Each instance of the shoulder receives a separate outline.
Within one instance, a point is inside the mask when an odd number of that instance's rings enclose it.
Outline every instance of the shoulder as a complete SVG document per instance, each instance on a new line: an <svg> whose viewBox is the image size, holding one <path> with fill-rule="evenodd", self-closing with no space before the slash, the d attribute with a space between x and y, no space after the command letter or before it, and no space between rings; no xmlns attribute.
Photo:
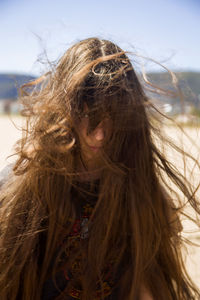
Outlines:
<svg viewBox="0 0 200 300"><path fill-rule="evenodd" d="M1 170L0 171L0 189L4 184L5 183L6 183L13 174L13 165L15 164L9 164Z"/></svg>

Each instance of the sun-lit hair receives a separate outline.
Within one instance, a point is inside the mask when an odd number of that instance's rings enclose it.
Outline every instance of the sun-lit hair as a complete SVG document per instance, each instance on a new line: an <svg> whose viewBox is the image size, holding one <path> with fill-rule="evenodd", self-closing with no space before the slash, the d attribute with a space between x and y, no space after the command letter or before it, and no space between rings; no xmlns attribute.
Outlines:
<svg viewBox="0 0 200 300"><path fill-rule="evenodd" d="M70 233L76 217L76 203L71 193L71 189L81 189L80 179L81 173L87 174L88 170L80 171L81 153L78 131L78 126L86 103L89 110L89 132L93 131L106 114L112 121L112 134L109 141L104 144L101 153L102 169L99 181L98 199L89 221L89 237L87 246L83 245L70 258L65 267L69 267L80 253L84 258L82 264L82 275L77 279L83 287L82 300L94 300L97 282L99 282L101 293L98 299L104 299L104 269L108 261L112 261L112 270L115 278L120 268L123 275L120 280L117 299L139 299L142 285L146 287L155 299L164 300L193 300L200 297L200 293L189 278L182 262L181 250L182 242L180 234L179 208L170 196L173 190L168 183L170 181L180 190L194 209L199 213L199 208L190 185L168 160L155 144L154 136L160 137L160 124L153 118L156 109L148 98L126 53L112 42L95 38L90 38L77 43L67 50L54 69L35 81L23 86L23 114L27 119L27 124L17 148L18 158L13 169L14 173L1 193L0 228L1 232L0 247L0 292L2 300L21 299L41 299L42 289L51 269L55 275L63 252L70 248L70 244L62 241ZM56 260L53 258L60 247ZM62 293L59 299L64 299Z"/></svg>

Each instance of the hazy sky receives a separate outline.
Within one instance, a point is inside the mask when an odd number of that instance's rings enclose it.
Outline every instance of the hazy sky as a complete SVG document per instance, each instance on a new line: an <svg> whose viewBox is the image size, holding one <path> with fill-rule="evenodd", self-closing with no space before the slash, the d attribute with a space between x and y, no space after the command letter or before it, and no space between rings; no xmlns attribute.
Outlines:
<svg viewBox="0 0 200 300"><path fill-rule="evenodd" d="M92 36L97 36L112 40L119 44L123 49L128 50L132 49L136 52L165 63L169 67L173 69L187 69L200 71L200 0L137 0L61 0L0 0L0 72L14 72L38 74L42 72L43 68L37 61L45 49L50 60L54 60L60 56L68 46L77 40Z"/></svg>

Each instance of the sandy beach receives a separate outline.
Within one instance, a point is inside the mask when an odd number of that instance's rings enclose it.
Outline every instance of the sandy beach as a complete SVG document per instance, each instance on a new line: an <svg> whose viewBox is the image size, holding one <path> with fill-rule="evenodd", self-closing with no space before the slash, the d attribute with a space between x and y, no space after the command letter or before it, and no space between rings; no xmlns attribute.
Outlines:
<svg viewBox="0 0 200 300"><path fill-rule="evenodd" d="M16 141L21 137L21 133L20 129L22 125L22 119L16 116L11 118L4 116L0 116L0 138L1 142L0 161L0 170L4 168L8 164L15 160L15 156L9 157L13 152L13 146ZM188 137L184 136L177 132L173 127L170 127L165 129L167 135L171 138L178 142L182 143L183 147L198 160L200 153L198 148L194 145L196 144L200 146L200 129L192 128L186 128L185 130ZM187 263L187 268L192 278L200 289L200 247L188 246L188 254L184 256ZM199 172L195 168L195 164L190 160L184 167L180 157L179 157L174 153L167 150L170 159L174 162L177 168L185 168L185 173L190 172L186 169L192 170L192 177L188 178L193 180L194 184L197 184L200 179ZM183 221L183 225L184 229L183 235L187 237L192 241L200 245L200 232L190 232L192 228L191 222Z"/></svg>

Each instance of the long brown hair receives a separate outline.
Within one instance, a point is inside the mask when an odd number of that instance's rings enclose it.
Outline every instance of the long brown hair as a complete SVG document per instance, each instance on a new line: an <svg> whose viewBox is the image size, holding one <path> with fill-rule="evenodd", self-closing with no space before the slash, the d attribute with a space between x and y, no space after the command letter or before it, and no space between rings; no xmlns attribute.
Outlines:
<svg viewBox="0 0 200 300"><path fill-rule="evenodd" d="M80 171L78 164L81 160L81 152L77 129L77 125L82 115L84 103L88 105L90 111L89 122L89 130L92 131L106 112L113 121L113 130L111 138L103 147L101 160L103 165L99 181L98 199L89 222L89 242L78 251L85 257L82 268L82 275L79 279L82 286L82 300L94 299L97 281L100 283L101 293L98 299L104 299L104 269L107 262L112 260L113 275L117 274L119 268L123 270L118 289L118 299L139 299L141 290L144 285L155 299L187 300L200 298L200 293L191 281L184 267L181 254L182 241L177 229L179 211L167 193L171 193L172 189L164 188L170 180L185 195L192 207L199 213L197 202L189 184L159 150L153 138L153 134L159 137L158 123L152 120L156 110L146 95L126 53L112 42L91 37L76 44L66 51L55 68L37 80L23 87L23 113L27 119L27 125L17 149L18 158L13 169L14 173L1 192L1 208L0 273L0 287L1 299L40 299L44 283L52 266L53 257L61 244L59 253L53 267L54 273L58 267L59 258L69 245L62 244L62 239L70 233L76 217L76 207L71 192L72 188L77 188L80 175L88 170ZM69 267L78 253L75 253L67 263Z"/></svg>

